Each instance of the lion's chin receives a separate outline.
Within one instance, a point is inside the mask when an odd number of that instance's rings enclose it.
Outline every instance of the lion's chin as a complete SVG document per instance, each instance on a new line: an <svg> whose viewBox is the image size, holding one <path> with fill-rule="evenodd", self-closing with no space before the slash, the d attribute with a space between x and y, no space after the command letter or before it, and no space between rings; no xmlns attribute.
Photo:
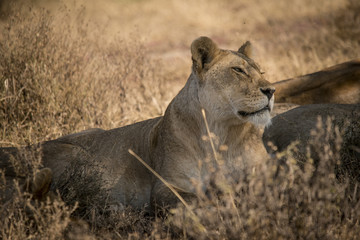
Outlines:
<svg viewBox="0 0 360 240"><path fill-rule="evenodd" d="M271 117L270 112L272 108L271 105L269 105L259 110L252 112L237 111L237 114L240 119L247 121L259 126L267 126L271 124Z"/></svg>
<svg viewBox="0 0 360 240"><path fill-rule="evenodd" d="M271 124L271 120L270 111L268 110L264 111L262 111L256 114L254 114L248 117L248 121L256 125L261 126L267 126Z"/></svg>
<svg viewBox="0 0 360 240"><path fill-rule="evenodd" d="M268 111L270 111L270 106L268 106L270 105L266 106L263 108L259 110L252 112L238 111L238 114L243 117L254 116L262 113Z"/></svg>

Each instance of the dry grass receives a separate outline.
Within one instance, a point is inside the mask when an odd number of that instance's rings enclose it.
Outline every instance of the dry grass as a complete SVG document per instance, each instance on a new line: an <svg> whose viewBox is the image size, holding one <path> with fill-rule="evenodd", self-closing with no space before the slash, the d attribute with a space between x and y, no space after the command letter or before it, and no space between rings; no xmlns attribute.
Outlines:
<svg viewBox="0 0 360 240"><path fill-rule="evenodd" d="M242 2L238 1L169 1L165 0L135 1L86 1L74 7L73 2L37 1L30 7L24 4L14 5L3 2L1 8L5 16L0 24L0 146L16 146L35 143L93 127L109 129L162 114L171 99L185 82L190 72L190 59L189 46L192 40L201 35L211 36L221 47L235 49L246 40L252 41L257 53L255 58L265 70L270 82L307 73L344 61L360 57L359 25L360 21L358 1L348 0L326 1L294 0ZM268 159L254 171L244 172L241 179L227 179L220 177L227 173L219 172L219 178L214 180L214 187L206 194L199 192L199 200L191 206L199 221L194 223L192 217L181 205L164 219L147 215L143 212L130 209L120 210L107 209L106 203L96 198L105 193L96 185L97 175L93 174L78 180L93 182L93 188L85 189L90 198L80 202L68 188L66 181L57 184L63 199L39 203L17 190L13 194L12 200L0 208L0 238L5 239L147 239L242 239L355 239L360 236L359 207L354 186L348 185L346 179L340 184L335 178L336 154L318 146L323 158L316 172L311 161L304 163L303 171L291 158L279 169L276 161ZM36 172L38 161L36 157L27 157L24 163L32 177ZM0 191L5 191L7 178L0 172ZM65 179L80 175L75 171L66 173ZM347 129L349 136L359 128ZM80 172L84 163L73 168ZM200 230L199 224L205 227L206 232Z"/></svg>
<svg viewBox="0 0 360 240"><path fill-rule="evenodd" d="M162 66L147 56L140 41L136 40L136 34L133 40L128 41L115 37L111 40L107 39L99 28L83 23L83 8L73 13L63 6L60 13L54 17L46 10L32 9L25 14L21 12L15 12L4 24L2 31L0 70L1 68L0 109L2 118L0 122L2 139L6 140L3 144L20 144L36 142L40 140L51 139L62 135L92 127L112 128L152 116L161 114L164 106L159 104L163 101L159 88L161 73L154 66ZM81 22L73 23L72 18ZM145 79L152 79L151 83Z"/></svg>

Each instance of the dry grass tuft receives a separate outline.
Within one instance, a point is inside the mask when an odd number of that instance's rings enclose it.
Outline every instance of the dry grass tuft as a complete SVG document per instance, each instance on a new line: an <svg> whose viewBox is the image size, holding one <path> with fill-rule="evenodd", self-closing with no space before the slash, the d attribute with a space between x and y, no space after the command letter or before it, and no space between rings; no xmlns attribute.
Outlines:
<svg viewBox="0 0 360 240"><path fill-rule="evenodd" d="M32 196L27 193L22 192L21 188L16 181L14 184L15 191L13 194L12 198L2 205L0 209L0 235L2 239L37 239L42 238L51 239L57 239L62 238L63 234L70 222L70 217L75 207L67 206L62 200L52 199L53 200L47 199L46 201L40 202L32 200ZM4 177L0 183L0 189L7 185L6 184Z"/></svg>
<svg viewBox="0 0 360 240"><path fill-rule="evenodd" d="M346 9L345 9L338 14L334 21L335 21L336 29L338 34L342 39L347 40L354 41L359 43L360 39L360 31L358 27L360 23L360 4L358 1L354 0L349 0L346 5Z"/></svg>
<svg viewBox="0 0 360 240"><path fill-rule="evenodd" d="M102 38L101 30L79 23L74 23L67 19L73 17L65 7L56 19L46 10L31 9L25 16L19 12L10 16L6 25L3 29L3 35L0 45L0 107L2 138L7 140L3 144L15 145L36 142L92 127L111 128L141 119L161 114L163 109L159 103L161 98L159 82L155 78L156 70L153 66L157 64L150 60L139 41L127 41L116 38L111 40ZM153 79L152 88L148 87L147 79ZM76 18L82 18L81 8L76 14ZM143 109L142 104L148 104L149 108ZM94 35L100 36L95 40ZM154 96L159 96L158 101Z"/></svg>

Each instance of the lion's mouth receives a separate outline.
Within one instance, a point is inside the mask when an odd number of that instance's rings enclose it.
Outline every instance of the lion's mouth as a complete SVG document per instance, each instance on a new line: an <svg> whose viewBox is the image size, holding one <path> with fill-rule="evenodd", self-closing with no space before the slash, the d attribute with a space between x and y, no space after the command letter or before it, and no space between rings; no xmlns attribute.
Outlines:
<svg viewBox="0 0 360 240"><path fill-rule="evenodd" d="M238 114L243 117L252 116L250 115L255 115L264 111L270 111L270 108L267 104L267 106L257 111L253 112L238 111Z"/></svg>

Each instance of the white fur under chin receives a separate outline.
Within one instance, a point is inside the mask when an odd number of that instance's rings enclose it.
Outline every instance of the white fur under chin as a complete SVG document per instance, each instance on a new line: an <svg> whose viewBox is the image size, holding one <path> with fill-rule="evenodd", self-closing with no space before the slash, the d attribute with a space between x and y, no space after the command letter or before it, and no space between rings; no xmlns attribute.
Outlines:
<svg viewBox="0 0 360 240"><path fill-rule="evenodd" d="M267 127L267 126L271 125L271 118L270 113L269 111L265 111L260 113L249 117L248 121L252 122L254 124L259 126L263 126Z"/></svg>

